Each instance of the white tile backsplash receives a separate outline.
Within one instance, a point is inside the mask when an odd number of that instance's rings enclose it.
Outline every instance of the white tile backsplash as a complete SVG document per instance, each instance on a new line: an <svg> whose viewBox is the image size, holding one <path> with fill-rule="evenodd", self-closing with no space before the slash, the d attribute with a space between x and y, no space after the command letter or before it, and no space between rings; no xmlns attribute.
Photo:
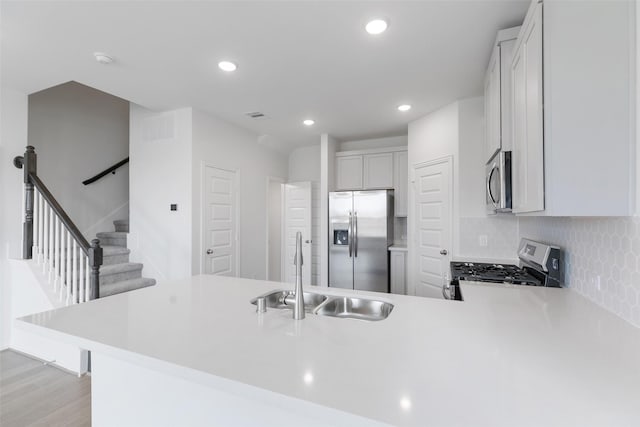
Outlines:
<svg viewBox="0 0 640 427"><path fill-rule="evenodd" d="M516 260L517 256L518 242L518 218L511 215L498 215L489 217L461 217L459 223L459 233L460 237L458 255L463 258L494 259ZM481 241L484 235L486 238L486 246L482 246Z"/></svg>
<svg viewBox="0 0 640 427"><path fill-rule="evenodd" d="M407 239L407 217L394 217L394 242L397 243L406 245Z"/></svg>
<svg viewBox="0 0 640 427"><path fill-rule="evenodd" d="M613 218L575 218L519 217L519 236L558 245L565 251L565 276L566 285L598 304L640 328L640 218L633 217Z"/></svg>
<svg viewBox="0 0 640 427"><path fill-rule="evenodd" d="M640 328L640 217L571 218L567 217L519 217L502 215L493 217L477 218L466 217L460 219L459 256L464 258L493 259L515 259L520 238L527 238L560 246L565 252L565 285ZM481 246L480 236L487 236L487 246Z"/></svg>

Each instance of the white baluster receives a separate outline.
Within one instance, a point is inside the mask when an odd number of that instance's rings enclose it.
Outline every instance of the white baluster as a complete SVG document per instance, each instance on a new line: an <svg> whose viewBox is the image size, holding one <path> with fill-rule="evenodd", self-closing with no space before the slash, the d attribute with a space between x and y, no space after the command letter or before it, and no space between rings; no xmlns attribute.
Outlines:
<svg viewBox="0 0 640 427"><path fill-rule="evenodd" d="M86 301L85 298L85 288L84 279L85 275L84 273L85 261L85 257L86 257L82 251L80 251L79 268L80 266L79 275L79 290L80 288L79 297L79 302L82 303Z"/></svg>
<svg viewBox="0 0 640 427"><path fill-rule="evenodd" d="M62 245L60 232L61 224L60 218L56 214L55 221L55 243L54 247L55 253L54 283L54 291L56 291L60 283L61 267L62 256L61 255L61 249Z"/></svg>
<svg viewBox="0 0 640 427"><path fill-rule="evenodd" d="M38 254L37 261L39 265L42 262L43 244L43 231L44 209L44 200L41 194L39 194L39 225L38 229L39 233L38 242Z"/></svg>
<svg viewBox="0 0 640 427"><path fill-rule="evenodd" d="M38 207L39 193L34 187L34 195L33 218L33 227L34 225L33 236L32 257L37 259L38 249L38 229L39 231L38 224L39 216Z"/></svg>
<svg viewBox="0 0 640 427"><path fill-rule="evenodd" d="M70 294L71 290L71 273L72 269L71 266L72 254L71 252L72 248L71 239L72 241L71 235L67 229L66 236L67 234L67 264L66 279L65 284L66 282L66 305L69 305L71 296Z"/></svg>
<svg viewBox="0 0 640 427"><path fill-rule="evenodd" d="M49 220L49 258L50 258L49 262L48 279L49 283L52 283L55 263L55 224L56 216L52 208L50 206L49 213L50 211Z"/></svg>
<svg viewBox="0 0 640 427"><path fill-rule="evenodd" d="M48 268L49 260L48 252L49 246L49 230L50 208L47 202L44 206L43 217L43 225L44 229L43 230L44 238L42 247L43 257L42 270L43 274L46 274Z"/></svg>
<svg viewBox="0 0 640 427"><path fill-rule="evenodd" d="M78 245L74 237L73 241L73 245L72 280L72 303L74 304L78 303L78 256L77 249Z"/></svg>
<svg viewBox="0 0 640 427"><path fill-rule="evenodd" d="M89 258L87 255L85 263L85 295L86 301L90 301L90 273L89 262Z"/></svg>

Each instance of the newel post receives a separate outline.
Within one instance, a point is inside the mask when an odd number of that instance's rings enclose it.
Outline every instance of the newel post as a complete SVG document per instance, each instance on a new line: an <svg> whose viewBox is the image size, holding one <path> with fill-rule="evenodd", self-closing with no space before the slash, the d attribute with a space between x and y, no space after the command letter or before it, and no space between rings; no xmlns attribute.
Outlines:
<svg viewBox="0 0 640 427"><path fill-rule="evenodd" d="M27 146L24 156L15 157L13 162L16 167L23 169L23 177L25 197L23 231L22 248L22 255L23 259L32 259L33 235L33 221L34 199L34 187L29 176L37 174L37 157L33 146Z"/></svg>
<svg viewBox="0 0 640 427"><path fill-rule="evenodd" d="M91 269L90 276L90 300L97 299L100 297L99 292L99 269L103 262L103 250L100 246L99 240L94 238L91 242L91 245L89 249L89 264Z"/></svg>

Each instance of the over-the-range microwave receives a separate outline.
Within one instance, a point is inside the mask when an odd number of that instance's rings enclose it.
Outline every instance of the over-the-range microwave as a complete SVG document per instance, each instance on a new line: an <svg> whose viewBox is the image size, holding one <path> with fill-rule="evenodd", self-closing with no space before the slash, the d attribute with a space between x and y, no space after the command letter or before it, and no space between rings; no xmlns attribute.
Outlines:
<svg viewBox="0 0 640 427"><path fill-rule="evenodd" d="M511 212L512 208L512 188L511 151L500 151L487 163L486 170L486 205L488 214L495 214L499 212Z"/></svg>

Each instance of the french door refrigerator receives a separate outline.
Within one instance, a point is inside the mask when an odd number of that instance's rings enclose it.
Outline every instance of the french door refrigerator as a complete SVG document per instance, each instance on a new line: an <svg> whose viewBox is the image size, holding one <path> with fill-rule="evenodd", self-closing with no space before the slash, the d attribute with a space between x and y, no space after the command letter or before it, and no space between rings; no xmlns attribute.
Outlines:
<svg viewBox="0 0 640 427"><path fill-rule="evenodd" d="M393 190L370 190L366 191L329 192L329 287L382 292L389 293L389 262L388 247L393 241Z"/></svg>

